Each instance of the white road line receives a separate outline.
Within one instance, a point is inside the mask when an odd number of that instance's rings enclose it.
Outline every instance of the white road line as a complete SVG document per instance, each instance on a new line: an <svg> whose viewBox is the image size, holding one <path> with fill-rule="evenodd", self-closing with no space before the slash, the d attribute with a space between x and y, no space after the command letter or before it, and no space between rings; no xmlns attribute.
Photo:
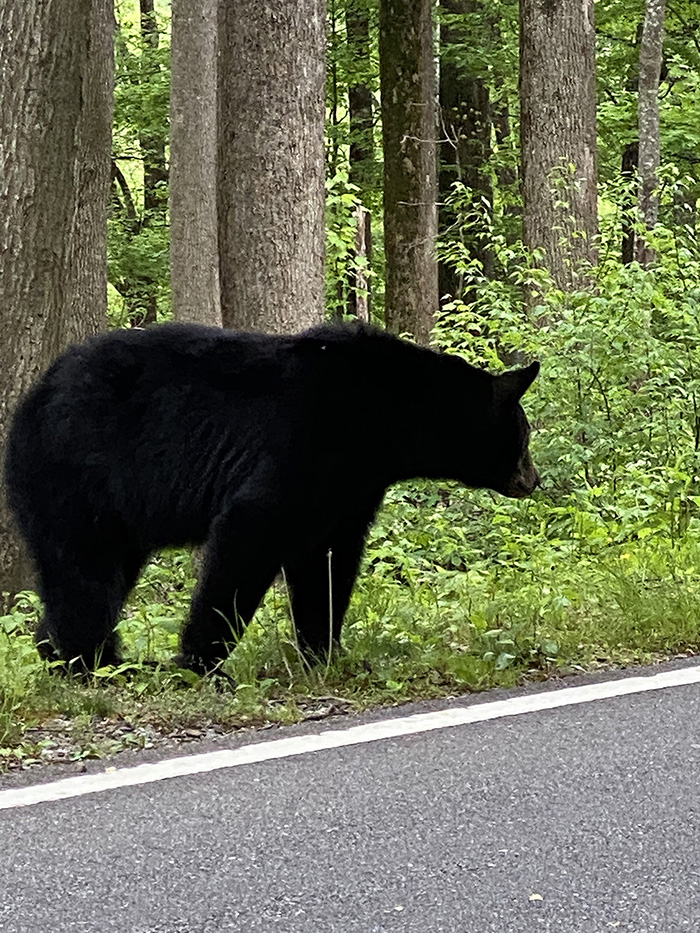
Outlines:
<svg viewBox="0 0 700 933"><path fill-rule="evenodd" d="M237 748L174 758L101 773L71 777L48 783L0 791L0 810L27 806L132 786L152 783L171 778L198 774L314 752L464 725L666 688L700 683L700 665L650 675L619 679L576 687L558 689L501 700L388 719L347 728L327 730L314 734L253 743Z"/></svg>

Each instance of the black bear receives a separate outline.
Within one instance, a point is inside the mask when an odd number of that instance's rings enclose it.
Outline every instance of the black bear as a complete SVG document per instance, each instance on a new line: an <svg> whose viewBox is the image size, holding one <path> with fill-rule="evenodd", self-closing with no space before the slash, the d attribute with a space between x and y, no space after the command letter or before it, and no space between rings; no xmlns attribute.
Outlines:
<svg viewBox="0 0 700 933"><path fill-rule="evenodd" d="M299 642L310 656L322 655L331 637L338 641L369 526L389 484L416 477L453 479L516 497L527 496L540 482L528 451L529 426L519 400L539 372L539 363L494 377L457 357L433 352L368 327L321 326L296 336L268 336L186 325L161 325L143 331L124 330L97 337L64 352L19 404L8 441L5 474L9 500L38 572L38 586L46 611L36 637L45 655L91 666L119 661L119 645L114 630L122 606L149 554L165 546L207 543L202 573L182 635L180 663L200 672L214 669L244 629L278 573L284 568ZM329 561L331 567L332 607L329 603Z"/></svg>

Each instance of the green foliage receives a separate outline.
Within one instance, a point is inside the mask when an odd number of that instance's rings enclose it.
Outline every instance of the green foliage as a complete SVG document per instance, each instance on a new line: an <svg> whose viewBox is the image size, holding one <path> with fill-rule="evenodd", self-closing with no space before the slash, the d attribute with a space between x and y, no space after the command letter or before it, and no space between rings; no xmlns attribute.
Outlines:
<svg viewBox="0 0 700 933"><path fill-rule="evenodd" d="M335 310L334 315L341 318L347 307L347 295L350 282L355 273L358 263L355 253L355 219L359 201L357 186L350 183L347 176L347 169L342 169L326 181L326 307Z"/></svg>
<svg viewBox="0 0 700 933"><path fill-rule="evenodd" d="M111 323L115 326L139 324L166 313L169 306L169 231L167 213L168 194L166 156L168 133L170 83L168 22L163 10L157 10L155 35L145 32L139 18L139 5L131 0L122 0L117 9L116 57L112 209L109 225L109 280L114 289L110 306Z"/></svg>
<svg viewBox="0 0 700 933"><path fill-rule="evenodd" d="M535 356L543 361L541 374L525 405L535 428L532 449L546 489L527 503L515 503L482 494L471 499L470 514L454 521L470 528L477 548L465 559L470 568L488 565L498 575L500 595L480 610L483 625L491 626L492 613L507 619L508 639L521 649L495 641L490 654L502 663L523 663L523 651L558 659L580 657L583 664L596 643L603 658L624 645L656 652L699 643L695 624L698 590L693 575L700 542L699 504L700 375L700 252L694 230L656 227L653 238L659 260L654 270L622 265L616 257L621 218L611 211L603 224L600 266L590 271L586 290L566 294L556 290L523 250L493 239L506 278L487 282L476 264L453 242L445 245L445 254L461 265L472 301L445 306L435 334L436 343L475 362L501 369L503 361ZM529 642L520 629L532 618L534 636ZM586 622L574 636L570 622L577 619Z"/></svg>
<svg viewBox="0 0 700 933"><path fill-rule="evenodd" d="M644 0L608 0L596 6L598 100L598 149L600 178L606 184L614 183L620 174L623 148L637 138L637 85L639 65L639 44L645 9ZM698 194L697 151L700 141L700 122L698 86L700 79L700 52L698 43L700 34L700 4L695 0L681 0L668 6L665 25L664 56L659 93L662 165L680 177L692 182L695 200Z"/></svg>
<svg viewBox="0 0 700 933"><path fill-rule="evenodd" d="M8 615L0 617L0 770L2 766L4 748L16 742L22 731L21 713L27 694L36 691L46 672L46 666L39 657L29 632L30 624L35 620L38 607L37 597L31 593L20 593L12 610Z"/></svg>
<svg viewBox="0 0 700 933"><path fill-rule="evenodd" d="M326 146L328 174L331 178L348 161L350 143L358 140L351 133L349 107L349 87L361 85L368 89L372 97L374 112L379 111L378 5L377 0L331 0L328 9L328 57L326 99L327 103ZM369 44L362 48L362 55L348 40L348 19L352 17L367 18L370 27ZM368 179L370 190L380 184L380 173L376 171L373 178ZM375 131L380 130L379 121L375 120Z"/></svg>
<svg viewBox="0 0 700 933"><path fill-rule="evenodd" d="M356 286L356 276L359 270L368 279L373 317L382 320L383 278L381 160L381 138L377 20L378 6L376 0L335 0L328 7L328 41L326 145L326 304L328 316L340 321L349 313L351 292ZM369 257L356 256L356 232L360 205L370 212L372 226L372 240ZM370 102L369 125L352 126L350 118L350 91L362 87ZM361 144L365 158L351 164L351 145ZM352 34L352 22L361 35Z"/></svg>

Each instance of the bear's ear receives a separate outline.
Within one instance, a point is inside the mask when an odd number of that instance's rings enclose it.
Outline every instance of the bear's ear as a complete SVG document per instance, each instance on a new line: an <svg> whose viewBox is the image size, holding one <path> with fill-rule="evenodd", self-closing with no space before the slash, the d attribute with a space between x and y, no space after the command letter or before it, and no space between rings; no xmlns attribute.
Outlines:
<svg viewBox="0 0 700 933"><path fill-rule="evenodd" d="M518 401L531 385L540 371L540 363L536 361L527 367L507 372L497 377L496 396L497 400L503 403Z"/></svg>

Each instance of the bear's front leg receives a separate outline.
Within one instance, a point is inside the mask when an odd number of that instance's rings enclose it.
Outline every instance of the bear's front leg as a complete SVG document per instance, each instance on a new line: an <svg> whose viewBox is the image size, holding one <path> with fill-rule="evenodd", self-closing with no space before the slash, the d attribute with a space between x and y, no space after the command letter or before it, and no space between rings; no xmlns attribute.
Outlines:
<svg viewBox="0 0 700 933"><path fill-rule="evenodd" d="M334 645L339 646L343 620L348 607L360 564L367 532L383 496L383 491L357 505L351 517L345 516L323 539L321 543L302 556L288 558L284 562L285 575L290 590L292 614L300 648L308 659L314 661L327 658Z"/></svg>
<svg viewBox="0 0 700 933"><path fill-rule="evenodd" d="M202 674L213 672L227 656L244 631L280 569L281 561L276 545L280 540L279 529L265 519L265 513L258 510L246 514L240 511L216 522L208 542L199 582L193 598L189 618L181 633L181 654L175 659L178 664Z"/></svg>

